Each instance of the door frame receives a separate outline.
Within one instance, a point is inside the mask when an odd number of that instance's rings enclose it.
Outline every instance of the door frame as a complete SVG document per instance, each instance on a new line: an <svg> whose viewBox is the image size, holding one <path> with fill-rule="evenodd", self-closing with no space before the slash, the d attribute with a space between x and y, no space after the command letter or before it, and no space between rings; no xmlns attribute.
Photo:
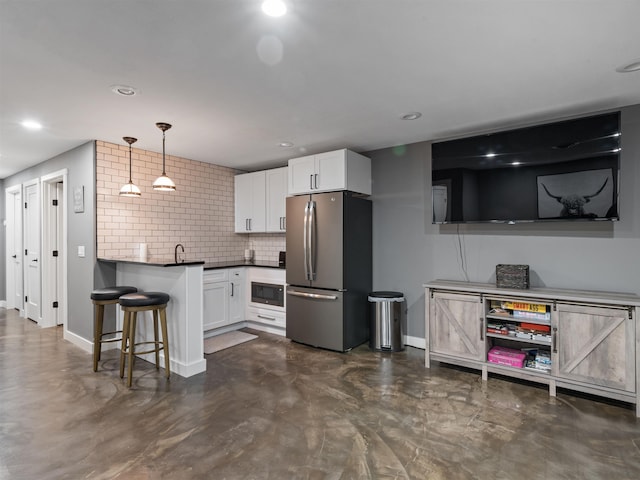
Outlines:
<svg viewBox="0 0 640 480"><path fill-rule="evenodd" d="M5 232L5 264L6 270L5 274L6 286L6 308L13 308L18 310L20 317L24 317L24 289L23 280L24 276L23 267L24 260L23 249L22 212L22 185L18 184L5 189L5 217L7 221ZM20 257L20 261L19 278L16 279L13 275L15 268L9 268L12 256L17 253ZM10 246L9 237L15 238L14 231L19 234L19 245L14 246L14 251L9 251ZM15 206L16 200L19 207L20 216L15 214ZM18 303L14 305L15 299L18 299Z"/></svg>
<svg viewBox="0 0 640 480"><path fill-rule="evenodd" d="M41 233L41 303L41 327L53 327L62 324L66 333L67 325L68 298L67 285L67 186L68 169L63 169L41 177L41 218L42 222ZM57 195L58 183L62 183L62 193L58 199L59 203L58 207L52 207L52 200ZM57 243L58 249L58 255L57 259L50 254ZM53 308L53 301L58 301L58 309Z"/></svg>

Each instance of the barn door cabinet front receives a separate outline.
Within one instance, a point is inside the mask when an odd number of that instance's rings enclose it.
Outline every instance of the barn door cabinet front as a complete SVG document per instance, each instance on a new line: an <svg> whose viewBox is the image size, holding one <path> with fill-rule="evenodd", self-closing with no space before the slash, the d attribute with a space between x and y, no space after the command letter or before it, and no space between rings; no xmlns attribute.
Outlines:
<svg viewBox="0 0 640 480"><path fill-rule="evenodd" d="M636 391L635 344L635 328L634 309L621 307L588 306L558 303L556 324L552 326L555 339L553 354L557 368L556 374L559 378L630 392Z"/></svg>
<svg viewBox="0 0 640 480"><path fill-rule="evenodd" d="M438 354L463 359L478 361L484 360L485 352L483 308L481 295L454 293L450 292L432 291L430 302L430 315L431 321L429 326L430 342L430 351L433 356Z"/></svg>

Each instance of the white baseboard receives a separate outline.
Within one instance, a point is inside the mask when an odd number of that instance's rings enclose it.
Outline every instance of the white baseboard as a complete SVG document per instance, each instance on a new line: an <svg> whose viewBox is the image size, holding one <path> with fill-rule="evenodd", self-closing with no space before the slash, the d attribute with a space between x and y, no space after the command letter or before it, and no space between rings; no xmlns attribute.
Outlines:
<svg viewBox="0 0 640 480"><path fill-rule="evenodd" d="M424 338L419 337L407 336L409 335L405 336L405 345L425 350L426 348L426 342Z"/></svg>
<svg viewBox="0 0 640 480"><path fill-rule="evenodd" d="M69 331L65 329L64 333L63 338L76 346L89 353L93 353L93 342L87 340L74 333Z"/></svg>
<svg viewBox="0 0 640 480"><path fill-rule="evenodd" d="M6 300L0 300L0 308L6 308L7 305Z"/></svg>
<svg viewBox="0 0 640 480"><path fill-rule="evenodd" d="M243 322L238 322L231 325L226 326L215 329L204 331L204 339L219 335L233 331L243 328L247 326L247 321L241 321Z"/></svg>
<svg viewBox="0 0 640 480"><path fill-rule="evenodd" d="M256 330L261 331L272 334L273 334L285 337L286 333L285 329L280 327L276 327L252 321L247 321L247 327Z"/></svg>

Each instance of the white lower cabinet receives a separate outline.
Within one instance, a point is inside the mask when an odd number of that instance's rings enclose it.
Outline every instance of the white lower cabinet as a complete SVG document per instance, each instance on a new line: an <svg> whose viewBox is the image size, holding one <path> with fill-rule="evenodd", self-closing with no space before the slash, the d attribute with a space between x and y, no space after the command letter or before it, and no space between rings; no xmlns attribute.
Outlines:
<svg viewBox="0 0 640 480"><path fill-rule="evenodd" d="M425 285L425 326L426 336L425 367L429 367L432 360L480 369L484 381L490 372L548 385L550 395L555 396L557 387L574 390L636 404L636 415L640 418L640 360L640 332L636 323L636 312L640 304L640 297L630 294L543 288L533 288L525 290L497 288L493 285L439 280Z"/></svg>
<svg viewBox="0 0 640 480"><path fill-rule="evenodd" d="M280 287L284 290L286 287L286 273L285 269L269 268L251 267L247 269L246 276L247 302L246 319L250 327L256 329L283 336L285 335L286 325L286 305L282 306L266 304L266 303L253 302L251 297L252 283L267 284Z"/></svg>
<svg viewBox="0 0 640 480"><path fill-rule="evenodd" d="M247 320L259 323L268 326L278 327L284 329L286 326L286 315L284 312L263 308L258 308L249 306L247 310Z"/></svg>
<svg viewBox="0 0 640 480"><path fill-rule="evenodd" d="M245 300L244 295L244 268L237 269L224 269L208 270L204 272L203 283L203 311L204 315L203 326L204 332L239 322L244 321Z"/></svg>
<svg viewBox="0 0 640 480"><path fill-rule="evenodd" d="M249 267L233 268L205 270L203 278L203 328L205 332L218 329L222 327L228 327L219 333L235 328L249 327L280 335L284 335L286 324L285 308L257 303L251 303L251 280L263 283L273 283L285 286L285 270L271 268Z"/></svg>
<svg viewBox="0 0 640 480"><path fill-rule="evenodd" d="M246 301L245 296L245 272L244 268L229 269L229 282L230 290L228 298L229 298L229 313L230 323L237 323L245 320L245 305Z"/></svg>

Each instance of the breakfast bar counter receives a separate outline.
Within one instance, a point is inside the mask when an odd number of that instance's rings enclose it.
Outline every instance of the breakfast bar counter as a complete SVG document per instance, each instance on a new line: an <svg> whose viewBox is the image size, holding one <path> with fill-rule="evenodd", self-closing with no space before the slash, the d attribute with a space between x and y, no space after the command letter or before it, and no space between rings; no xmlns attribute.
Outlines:
<svg viewBox="0 0 640 480"><path fill-rule="evenodd" d="M161 260L143 261L133 258L98 258L99 262L116 263L116 284L121 285L132 285L143 291L158 291L168 293L171 298L167 306L168 334L171 372L184 377L189 377L207 371L203 348L203 271L204 261L186 261L182 263ZM141 322L138 333L139 341L153 339L153 328L147 328L152 322ZM155 363L154 354L140 355L149 362ZM164 365L164 354L161 353L160 365ZM118 323L122 322L122 316L118 315Z"/></svg>

